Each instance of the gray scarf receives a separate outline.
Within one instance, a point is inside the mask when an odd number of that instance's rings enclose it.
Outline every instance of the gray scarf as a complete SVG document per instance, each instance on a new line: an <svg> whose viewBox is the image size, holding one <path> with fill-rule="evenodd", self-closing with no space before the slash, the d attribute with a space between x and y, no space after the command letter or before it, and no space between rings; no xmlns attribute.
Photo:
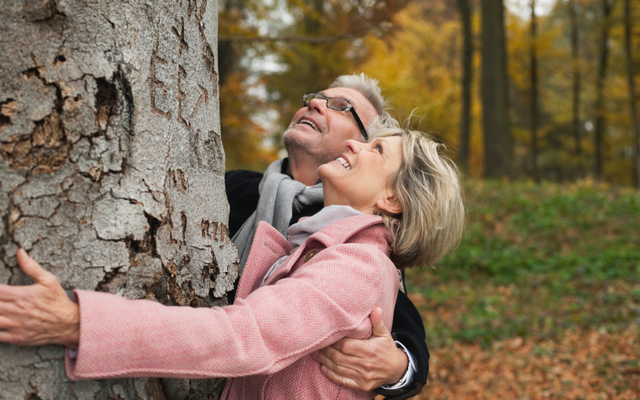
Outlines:
<svg viewBox="0 0 640 400"><path fill-rule="evenodd" d="M286 236L289 225L294 212L301 212L304 207L323 202L322 184L318 183L313 186L307 186L300 182L294 180L287 175L281 173L283 160L277 160L268 167L259 185L259 191L260 195L256 211L248 218L232 239L237 248L240 261L240 274L246 263L259 221L265 221L274 227L282 234Z"/></svg>

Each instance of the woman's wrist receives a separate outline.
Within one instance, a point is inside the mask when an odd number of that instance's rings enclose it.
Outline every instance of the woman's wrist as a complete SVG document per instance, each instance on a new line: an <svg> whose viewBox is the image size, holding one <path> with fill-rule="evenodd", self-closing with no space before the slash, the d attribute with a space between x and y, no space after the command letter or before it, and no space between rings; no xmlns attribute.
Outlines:
<svg viewBox="0 0 640 400"><path fill-rule="evenodd" d="M64 329L62 329L60 334L59 343L70 349L77 349L79 345L79 334L80 336L79 327L79 305L70 300L66 306L65 315L63 321Z"/></svg>

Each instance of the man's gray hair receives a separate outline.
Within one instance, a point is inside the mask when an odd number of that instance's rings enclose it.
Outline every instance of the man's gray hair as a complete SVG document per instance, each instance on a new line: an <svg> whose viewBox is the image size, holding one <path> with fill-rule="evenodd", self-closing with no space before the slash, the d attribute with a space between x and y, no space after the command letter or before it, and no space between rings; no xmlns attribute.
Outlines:
<svg viewBox="0 0 640 400"><path fill-rule="evenodd" d="M366 128L369 133L373 125L382 126L389 128L394 127L399 127L400 125L396 119L390 116L390 114L386 111L388 104L387 100L383 97L382 92L377 80L368 77L363 73L360 74L342 75L335 79L329 88L333 88L342 87L356 90L362 94L374 107L379 117L377 121L372 120Z"/></svg>

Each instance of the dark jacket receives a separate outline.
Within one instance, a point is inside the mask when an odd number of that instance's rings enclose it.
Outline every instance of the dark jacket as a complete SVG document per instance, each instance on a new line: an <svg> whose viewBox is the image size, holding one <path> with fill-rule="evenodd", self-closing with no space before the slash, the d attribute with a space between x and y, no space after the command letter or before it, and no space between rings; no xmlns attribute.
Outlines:
<svg viewBox="0 0 640 400"><path fill-rule="evenodd" d="M376 392L383 395L388 399L401 400L410 398L420 393L427 380L429 368L429 354L425 339L425 332L421 317L418 311L408 298L405 293L399 290L394 311L393 325L391 333L394 339L402 343L412 354L416 362L416 373L413 380L413 385L407 389L395 390L377 389ZM236 170L225 173L225 179L226 191L230 207L229 229L232 238L242 225L257 208L259 193L258 187L263 175L257 172L242 170ZM322 209L323 204L317 204L294 214L290 224L297 222L300 218L313 215ZM283 173L286 173L286 161L283 165Z"/></svg>

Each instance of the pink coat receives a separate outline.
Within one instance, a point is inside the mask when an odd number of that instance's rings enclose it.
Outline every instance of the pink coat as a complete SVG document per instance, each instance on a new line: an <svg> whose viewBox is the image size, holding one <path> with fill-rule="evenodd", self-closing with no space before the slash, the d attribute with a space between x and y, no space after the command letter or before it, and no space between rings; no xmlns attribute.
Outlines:
<svg viewBox="0 0 640 400"><path fill-rule="evenodd" d="M77 359L66 358L66 373L72 380L143 376L187 378L229 377L222 399L335 399L339 398L372 399L374 392L351 391L332 383L320 371L319 365L309 354L346 337L365 339L371 335L370 312L376 305L382 308L385 325L390 329L399 281L397 271L388 257L388 248L391 238L380 217L365 215L342 219L315 233L275 271L260 289L259 285L270 266L277 260L290 252L289 242L267 223L260 223L237 291L235 303L230 306L209 308L167 307L155 302L141 300L133 301L109 294L83 291L76 291L80 307L80 344Z"/></svg>

